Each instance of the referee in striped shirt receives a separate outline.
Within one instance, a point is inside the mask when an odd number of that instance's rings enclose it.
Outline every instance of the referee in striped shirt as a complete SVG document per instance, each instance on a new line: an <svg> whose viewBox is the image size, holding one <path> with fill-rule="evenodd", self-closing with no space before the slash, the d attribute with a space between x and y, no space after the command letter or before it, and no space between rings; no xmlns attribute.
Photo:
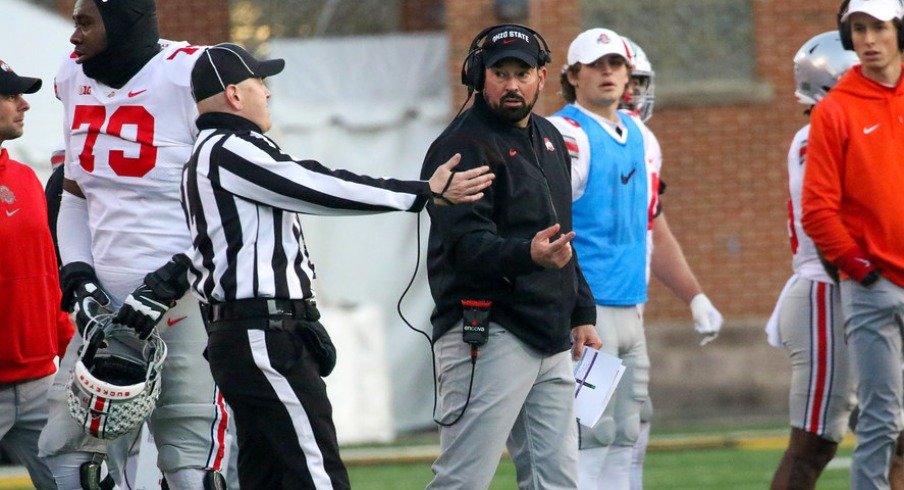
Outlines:
<svg viewBox="0 0 904 490"><path fill-rule="evenodd" d="M234 411L239 445L238 470L242 489L275 488L349 488L348 476L340 456L323 379L335 365L335 351L319 320L311 284L314 273L304 242L298 214L345 215L400 211L420 211L431 199L435 205L474 202L493 179L486 166L458 173L452 171L461 157L457 155L440 167L427 182L363 177L344 170L332 170L313 160L297 160L283 152L274 141L264 135L271 125L268 109L269 92L262 80L283 71L284 59L260 61L235 44L221 44L208 48L192 70L192 89L200 114L197 123L200 133L191 159L184 169L182 188L183 206L193 242L189 275L192 289L204 305L209 336L207 353L213 377Z"/></svg>

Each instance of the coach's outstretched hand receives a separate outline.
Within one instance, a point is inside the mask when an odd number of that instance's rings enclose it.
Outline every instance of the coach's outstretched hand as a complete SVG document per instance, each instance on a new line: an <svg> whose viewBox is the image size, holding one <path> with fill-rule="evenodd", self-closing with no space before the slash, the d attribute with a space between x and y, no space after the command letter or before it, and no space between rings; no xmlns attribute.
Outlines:
<svg viewBox="0 0 904 490"><path fill-rule="evenodd" d="M484 196L482 190L491 185L495 174L489 173L489 166L485 165L469 170L458 172L452 170L460 163L461 155L456 153L436 170L429 180L429 185L434 197L433 202L437 205L457 204L477 201Z"/></svg>
<svg viewBox="0 0 904 490"><path fill-rule="evenodd" d="M536 233L530 244L530 252L532 261L542 267L548 269L561 269L570 262L573 256L573 250L571 246L571 242L575 236L574 230L564 234L559 234L561 227L558 223Z"/></svg>
<svg viewBox="0 0 904 490"><path fill-rule="evenodd" d="M694 296L690 303L690 307L694 322L696 332L701 335L700 345L703 346L712 341L717 337L721 329L724 320L721 314L712 304L705 294L701 293Z"/></svg>

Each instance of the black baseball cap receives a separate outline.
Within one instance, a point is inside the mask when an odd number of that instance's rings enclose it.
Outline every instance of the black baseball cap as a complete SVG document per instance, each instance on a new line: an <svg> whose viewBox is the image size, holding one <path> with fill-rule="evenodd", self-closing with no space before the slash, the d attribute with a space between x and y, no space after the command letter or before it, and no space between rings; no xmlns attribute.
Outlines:
<svg viewBox="0 0 904 490"><path fill-rule="evenodd" d="M264 78L278 74L283 70L285 63L284 59L258 60L242 47L232 43L221 43L208 48L201 55L194 65L191 75L192 94L195 101L199 101L224 91L227 85L239 83L249 78L256 77Z"/></svg>
<svg viewBox="0 0 904 490"><path fill-rule="evenodd" d="M541 48L536 37L531 31L515 25L505 25L492 30L486 35L482 46L485 66L489 67L506 58L514 58L522 61L533 67L537 67L541 57Z"/></svg>
<svg viewBox="0 0 904 490"><path fill-rule="evenodd" d="M0 94L9 95L29 94L37 92L41 88L42 84L41 79L29 77L22 77L17 75L8 64L0 60Z"/></svg>

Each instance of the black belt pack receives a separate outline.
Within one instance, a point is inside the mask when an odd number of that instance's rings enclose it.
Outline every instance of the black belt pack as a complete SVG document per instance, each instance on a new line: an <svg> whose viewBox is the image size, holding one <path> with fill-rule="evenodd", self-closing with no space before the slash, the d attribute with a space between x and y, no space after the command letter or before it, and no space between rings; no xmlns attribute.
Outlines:
<svg viewBox="0 0 904 490"><path fill-rule="evenodd" d="M255 298L208 305L206 309L207 327L208 333L224 330L246 329L258 329L268 331L285 331L297 333L318 363L320 376L325 377L331 373L336 363L336 349L325 329L319 321L320 313L313 299L296 300Z"/></svg>

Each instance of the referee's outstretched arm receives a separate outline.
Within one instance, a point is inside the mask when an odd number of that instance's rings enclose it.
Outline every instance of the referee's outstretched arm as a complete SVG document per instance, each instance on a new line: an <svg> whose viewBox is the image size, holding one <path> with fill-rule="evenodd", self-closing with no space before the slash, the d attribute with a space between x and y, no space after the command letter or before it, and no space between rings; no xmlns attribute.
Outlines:
<svg viewBox="0 0 904 490"><path fill-rule="evenodd" d="M314 160L297 160L282 151L268 138L260 134L213 131L209 136L202 134L202 143L195 153L215 155L207 164L199 162L198 171L230 193L252 201L282 209L306 214L329 215L355 214L401 210L418 211L431 196L436 204L474 202L483 196L482 190L491 184L493 177L487 165L462 172L453 172L461 157L456 154L437 169L429 181L409 181L367 177L345 170L333 170Z"/></svg>

